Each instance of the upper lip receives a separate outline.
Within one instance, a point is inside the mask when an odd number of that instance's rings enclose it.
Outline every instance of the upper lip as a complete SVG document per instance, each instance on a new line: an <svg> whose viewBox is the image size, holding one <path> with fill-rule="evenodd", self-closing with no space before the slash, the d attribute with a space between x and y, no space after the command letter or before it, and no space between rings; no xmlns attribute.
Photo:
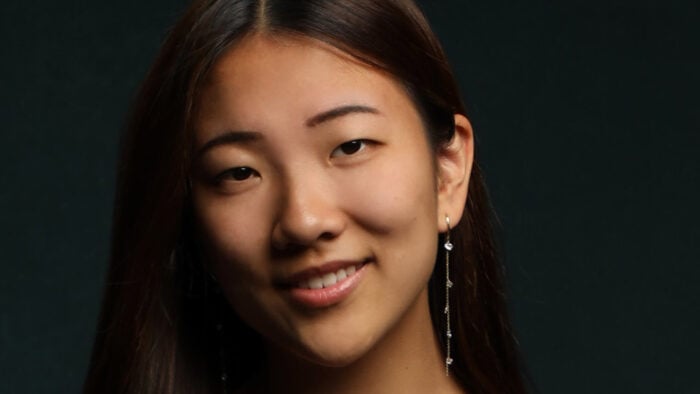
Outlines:
<svg viewBox="0 0 700 394"><path fill-rule="evenodd" d="M307 268L287 276L283 276L278 282L279 285L286 286L295 285L298 283L315 277L322 276L328 273L334 273L341 269L350 267L351 266L357 266L369 262L369 258L356 260L336 260L327 262L320 265Z"/></svg>

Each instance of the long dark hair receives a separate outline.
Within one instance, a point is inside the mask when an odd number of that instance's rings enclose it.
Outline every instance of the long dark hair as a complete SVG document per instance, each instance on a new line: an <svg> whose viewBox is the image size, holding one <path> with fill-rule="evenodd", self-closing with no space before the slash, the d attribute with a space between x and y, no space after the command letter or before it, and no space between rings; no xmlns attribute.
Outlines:
<svg viewBox="0 0 700 394"><path fill-rule="evenodd" d="M409 0L196 0L169 34L133 105L130 121L122 141L113 224L111 259L98 329L84 392L91 393L205 393L220 389L222 366L228 371L228 386L236 386L257 369L261 361L255 354L260 338L239 320L215 291L198 258L187 180L190 172L193 122L197 110L198 98L212 66L228 48L255 31L305 37L324 41L395 77L404 87L421 114L433 149L438 149L450 140L454 132L454 113L466 114L456 82L440 45L418 7ZM502 281L503 274L492 235L492 214L478 165L474 163L463 220L452 230L454 288L452 312L454 361L451 370L463 388L472 393L525 393L518 354L507 313ZM430 284L430 307L435 332L443 333L444 266L437 263ZM226 331L217 330L216 321L222 321Z"/></svg>

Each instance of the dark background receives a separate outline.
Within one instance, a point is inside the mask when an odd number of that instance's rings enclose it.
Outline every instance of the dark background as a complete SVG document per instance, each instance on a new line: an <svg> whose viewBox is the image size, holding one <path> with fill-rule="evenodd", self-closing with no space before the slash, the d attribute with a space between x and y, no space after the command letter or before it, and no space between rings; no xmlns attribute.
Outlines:
<svg viewBox="0 0 700 394"><path fill-rule="evenodd" d="M630 1L440 1L422 2L458 73L478 139L478 152L502 226L514 321L529 369L541 393L700 393L697 356L700 346L699 240L700 151L700 15L698 2ZM78 393L87 367L107 260L117 141L127 106L168 28L183 8L185 1L3 1L0 6L0 116L0 249L0 393Z"/></svg>

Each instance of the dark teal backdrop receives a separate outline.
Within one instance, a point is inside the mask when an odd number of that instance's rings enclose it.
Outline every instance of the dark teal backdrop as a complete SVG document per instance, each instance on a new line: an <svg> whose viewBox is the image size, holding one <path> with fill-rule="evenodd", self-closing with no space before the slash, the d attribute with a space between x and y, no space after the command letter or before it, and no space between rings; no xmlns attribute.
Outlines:
<svg viewBox="0 0 700 394"><path fill-rule="evenodd" d="M457 71L478 138L478 150L501 222L513 315L528 366L541 393L699 393L697 352L700 348L700 267L700 208L700 96L700 11L696 1L536 1L526 2L438 0L422 2ZM184 1L14 1L0 3L0 113L2 117L0 140L0 393L67 393L79 391L86 370L107 259L117 140L128 103L170 24L184 7Z"/></svg>

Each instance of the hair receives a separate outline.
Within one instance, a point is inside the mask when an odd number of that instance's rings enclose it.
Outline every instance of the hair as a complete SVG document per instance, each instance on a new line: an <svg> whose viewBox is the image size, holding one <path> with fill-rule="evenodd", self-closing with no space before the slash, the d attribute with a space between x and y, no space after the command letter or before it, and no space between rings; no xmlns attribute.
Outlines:
<svg viewBox="0 0 700 394"><path fill-rule="evenodd" d="M168 35L135 100L121 145L114 210L110 263L98 328L84 391L90 393L206 393L221 389L221 364L226 364L229 385L235 386L260 367L259 336L239 320L216 292L198 257L193 212L188 190L194 124L199 98L211 69L224 52L249 35L260 32L309 38L325 42L394 77L403 86L422 116L430 143L435 151L449 142L454 133L454 113L466 114L455 80L441 46L418 7L411 0L195 0ZM460 385L471 393L526 393L519 355L507 314L502 273L493 234L493 216L478 164L474 162L469 184L469 193L462 221L452 231L452 276L459 285L452 289L453 373ZM436 264L429 286L430 310L435 333L444 333L444 265ZM224 320L225 336L217 334L216 321ZM436 262L444 257L440 247ZM438 335L444 349L444 335ZM225 359L221 354L222 346L226 348Z"/></svg>

